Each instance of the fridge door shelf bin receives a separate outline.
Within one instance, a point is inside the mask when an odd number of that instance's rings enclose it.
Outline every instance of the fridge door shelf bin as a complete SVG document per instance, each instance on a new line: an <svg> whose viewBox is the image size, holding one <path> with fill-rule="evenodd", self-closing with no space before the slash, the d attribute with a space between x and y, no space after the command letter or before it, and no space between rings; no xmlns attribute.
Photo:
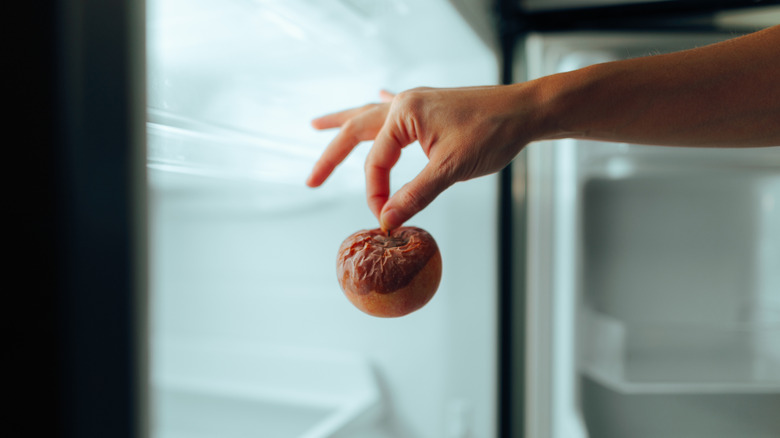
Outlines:
<svg viewBox="0 0 780 438"><path fill-rule="evenodd" d="M748 324L630 324L613 317L590 310L583 310L581 316L583 339L581 371L598 382L620 393L780 393L780 321Z"/></svg>

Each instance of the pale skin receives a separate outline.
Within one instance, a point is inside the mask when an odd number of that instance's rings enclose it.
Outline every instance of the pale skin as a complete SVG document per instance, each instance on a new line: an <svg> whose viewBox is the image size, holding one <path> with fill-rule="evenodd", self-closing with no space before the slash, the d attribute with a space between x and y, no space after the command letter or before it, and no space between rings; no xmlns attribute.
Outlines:
<svg viewBox="0 0 780 438"><path fill-rule="evenodd" d="M315 129L341 128L315 164L306 183L311 187L318 187L361 141L375 140L365 163L367 204L385 231L398 227L424 208L453 183L494 173L503 168L530 142L547 139L572 138L671 146L706 147L759 147L780 145L780 25L718 44L674 53L606 63L513 85L443 89L419 88L395 94L380 92L380 102L323 116L312 121ZM429 161L419 174L390 196L390 171L399 159L402 148L418 140Z"/></svg>

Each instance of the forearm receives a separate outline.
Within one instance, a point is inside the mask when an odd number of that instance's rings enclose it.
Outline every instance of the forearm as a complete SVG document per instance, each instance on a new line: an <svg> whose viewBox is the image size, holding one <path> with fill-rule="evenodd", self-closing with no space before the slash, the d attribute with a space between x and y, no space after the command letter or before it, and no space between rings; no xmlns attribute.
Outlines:
<svg viewBox="0 0 780 438"><path fill-rule="evenodd" d="M722 43L686 51L602 64L567 73L543 78L535 82L537 97L548 122L544 138L567 137L658 145L743 147L780 145L780 25L769 29Z"/></svg>

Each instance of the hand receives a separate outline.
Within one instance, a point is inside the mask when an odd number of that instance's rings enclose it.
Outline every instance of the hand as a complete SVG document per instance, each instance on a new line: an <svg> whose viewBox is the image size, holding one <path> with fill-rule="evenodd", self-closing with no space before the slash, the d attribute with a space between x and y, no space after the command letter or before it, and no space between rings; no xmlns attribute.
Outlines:
<svg viewBox="0 0 780 438"><path fill-rule="evenodd" d="M527 89L517 84L513 86L498 86L446 89L420 88L403 92L395 96L387 92L380 93L382 102L331 114L313 120L312 125L318 129L341 127L340 131L331 142L315 165L306 184L312 187L319 186L359 142L375 139L365 164L367 199L369 207L385 230L396 228L428 205L442 192L454 183L496 172L508 164L539 130L531 123L536 117L527 104L517 108L517 92ZM401 149L415 141L419 142L429 161L419 174L390 197L390 171L400 157Z"/></svg>
<svg viewBox="0 0 780 438"><path fill-rule="evenodd" d="M425 207L443 191L454 183L495 172L506 166L527 143L539 139L571 138L678 146L775 146L780 144L780 83L776 78L780 65L777 49L780 43L779 25L756 33L717 44L675 53L604 63L523 83L503 86L445 89L418 88L394 95L382 92L382 102L327 115L311 122L316 129L342 127L315 165L307 182L310 187L319 186L360 141L376 139L365 163L367 203L383 229L395 229ZM390 198L389 175L403 148L416 140L430 161L419 174Z"/></svg>

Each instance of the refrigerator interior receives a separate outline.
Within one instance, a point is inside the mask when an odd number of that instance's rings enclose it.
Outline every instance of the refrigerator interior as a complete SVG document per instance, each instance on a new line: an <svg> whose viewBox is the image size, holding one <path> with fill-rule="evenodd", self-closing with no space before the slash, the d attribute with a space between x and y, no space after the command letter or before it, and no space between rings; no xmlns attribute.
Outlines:
<svg viewBox="0 0 780 438"><path fill-rule="evenodd" d="M527 149L528 246L518 250L527 251L528 327L524 344L529 358L526 395L528 436L579 437L772 437L780 435L780 263L780 147L745 150L677 148L569 140L534 144ZM517 77L533 78L605 61L689 48L728 38L730 34L580 32L530 35L521 49L516 69Z"/></svg>
<svg viewBox="0 0 780 438"><path fill-rule="evenodd" d="M335 256L342 239L358 230L378 226L365 203L362 164L370 145L360 145L321 188L314 190L303 186L308 172L335 132L316 132L308 125L312 117L378 100L379 89L398 91L418 86L460 86L497 83L498 63L492 43L474 30L488 15L467 22L458 11L479 9L479 2L457 9L447 1L388 1L147 0L148 136L152 410L152 435L158 438L186 437L494 437L496 345L495 323L496 181L491 177L453 187L409 223L427 229L437 241L443 256L443 278L437 294L425 308L400 319L377 319L360 313L344 298L336 279ZM426 161L418 145L409 145L391 176L393 191L416 174Z"/></svg>

